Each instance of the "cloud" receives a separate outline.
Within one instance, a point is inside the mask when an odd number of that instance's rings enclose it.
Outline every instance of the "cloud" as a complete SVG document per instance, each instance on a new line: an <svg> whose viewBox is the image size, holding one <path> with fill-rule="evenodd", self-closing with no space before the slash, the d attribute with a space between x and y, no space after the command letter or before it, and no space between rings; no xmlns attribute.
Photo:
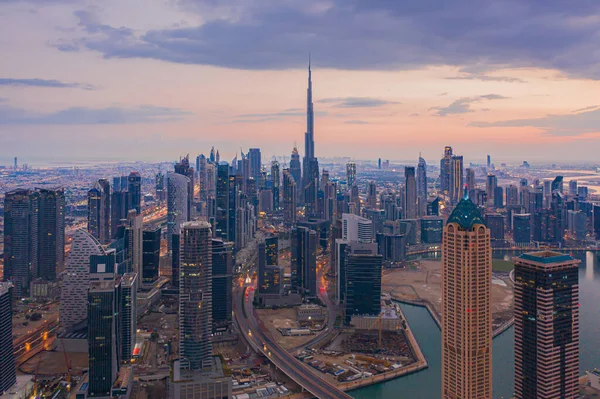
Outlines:
<svg viewBox="0 0 600 399"><path fill-rule="evenodd" d="M352 124L361 125L370 124L369 122L361 120L348 120L343 122L346 124Z"/></svg>
<svg viewBox="0 0 600 399"><path fill-rule="evenodd" d="M21 108L6 106L0 106L0 125L93 125L116 124L133 124L156 123L170 122L180 120L192 113L176 108L159 107L147 105L143 105L132 108L115 107L99 108L73 107L50 113L45 114L33 113Z"/></svg>
<svg viewBox="0 0 600 399"><path fill-rule="evenodd" d="M478 80L486 82L489 81L496 82L519 83L527 83L524 80L517 78L505 76L492 76L485 74L485 68L481 68L473 70L473 68L462 68L460 71L462 75L456 76L447 77L444 79L451 80Z"/></svg>
<svg viewBox="0 0 600 399"><path fill-rule="evenodd" d="M384 70L413 69L428 65L480 65L479 74L501 68L534 67L557 69L570 75L600 78L600 54L595 50L600 27L597 21L600 11L600 2L593 0L572 1L567 8L563 0L466 0L462 1L430 0L379 1L367 0L308 0L301 2L270 0L255 2L245 0L215 1L179 0L185 11L196 12L204 22L200 25L163 28L136 32L126 27L111 27L91 14L81 11L76 14L80 21L79 34L68 47L63 40L56 47L63 50L84 49L98 52L107 58L145 58L185 64L198 64L241 69L279 69L296 68L306 64L307 52L312 51L314 66L352 70ZM467 79L483 77L466 75ZM483 79L500 79L492 76Z"/></svg>
<svg viewBox="0 0 600 399"><path fill-rule="evenodd" d="M260 113L242 114L235 116L235 119L226 123L240 124L251 123L266 122L282 120L286 118L306 118L306 110L299 108L290 108L282 111L266 113ZM325 111L315 111L314 114L316 116L326 116L329 114Z"/></svg>
<svg viewBox="0 0 600 399"><path fill-rule="evenodd" d="M363 97L340 97L336 98L327 98L316 101L319 103L328 103L335 104L334 107L341 108L353 108L374 107L378 107L390 104L400 104L397 102L384 100L375 98Z"/></svg>
<svg viewBox="0 0 600 399"><path fill-rule="evenodd" d="M34 87L57 88L76 88L88 90L93 90L96 88L92 85L79 83L70 83L62 82L57 80L53 80L34 78L27 79L5 78L0 78L0 86L27 87Z"/></svg>
<svg viewBox="0 0 600 399"><path fill-rule="evenodd" d="M433 107L429 109L435 111L434 115L441 116L445 116L455 114L460 114L474 112L474 110L470 107L474 103L478 103L485 100L496 100L507 99L509 98L498 94L487 94L479 96L459 98L446 107Z"/></svg>
<svg viewBox="0 0 600 399"><path fill-rule="evenodd" d="M574 114L563 114L549 115L539 118L508 120L493 122L472 122L468 126L479 127L532 127L541 129L545 135L554 136L577 136L592 133L600 132L600 109L596 109Z"/></svg>
<svg viewBox="0 0 600 399"><path fill-rule="evenodd" d="M572 111L573 113L577 113L585 111L594 110L600 107L600 105L593 105L595 106L590 106L579 109Z"/></svg>
<svg viewBox="0 0 600 399"><path fill-rule="evenodd" d="M421 115L418 113L413 113L408 116L410 117L417 117Z"/></svg>

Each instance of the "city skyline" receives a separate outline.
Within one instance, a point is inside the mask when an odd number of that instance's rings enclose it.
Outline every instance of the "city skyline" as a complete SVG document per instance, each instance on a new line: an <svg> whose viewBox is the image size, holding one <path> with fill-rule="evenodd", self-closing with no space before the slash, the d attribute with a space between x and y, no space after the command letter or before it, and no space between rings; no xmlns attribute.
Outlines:
<svg viewBox="0 0 600 399"><path fill-rule="evenodd" d="M346 156L356 159L415 159L420 151L427 160L438 157L438 148L452 144L468 159L480 158L482 153L492 153L494 159L551 161L560 156L565 161L593 160L595 156L590 140L598 138L599 112L594 95L600 85L593 55L584 48L598 28L591 22L599 6L587 3L560 10L560 20L554 32L540 27L536 20L555 21L559 16L557 8L532 2L525 7L498 6L497 12L479 15L488 25L460 24L458 15L470 16L490 8L490 1L478 2L474 8L456 4L437 11L433 4L377 5L310 2L305 9L271 2L253 6L241 2L202 4L186 0L175 5L155 3L138 16L136 4L123 5L112 1L100 7L87 1L56 0L42 3L30 0L5 2L0 6L8 35L19 39L0 43L0 50L9 55L0 72L0 135L8 157L0 161L8 165L13 156L62 160L69 157L138 160L172 159L187 151L206 152L212 143L229 155L259 143L267 159L276 154L289 154L294 142L302 142L305 126L302 91L305 84L308 53L312 53L317 150L315 157ZM303 38L284 35L266 48L265 33L258 26L266 26L276 16L281 23L270 26L276 36L282 28L295 32L308 22L316 34ZM430 47L408 38L389 40L408 28ZM537 34L560 38L542 52ZM434 34L455 42L461 51L449 51ZM338 27L344 38L330 31L330 25ZM177 43L176 37L186 37L188 44ZM239 58L230 56L243 44ZM364 49L364 57L349 56ZM398 15L414 16L410 23ZM372 25L380 27L376 32L364 28ZM351 17L365 23L356 27Z"/></svg>

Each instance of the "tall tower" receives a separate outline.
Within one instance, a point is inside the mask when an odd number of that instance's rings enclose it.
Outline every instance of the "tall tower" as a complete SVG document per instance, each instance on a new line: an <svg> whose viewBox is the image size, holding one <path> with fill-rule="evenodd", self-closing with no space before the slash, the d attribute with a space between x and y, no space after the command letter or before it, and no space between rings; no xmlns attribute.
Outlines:
<svg viewBox="0 0 600 399"><path fill-rule="evenodd" d="M291 156L290 164L289 167L290 173L293 178L295 182L298 187L301 183L301 175L302 173L301 168L300 157L296 146L294 146Z"/></svg>
<svg viewBox="0 0 600 399"><path fill-rule="evenodd" d="M463 196L463 156L458 156L454 155L456 156L452 156L450 164L451 167L450 172L450 196L452 203L457 203Z"/></svg>
<svg viewBox="0 0 600 399"><path fill-rule="evenodd" d="M128 191L130 196L131 204L130 208L135 209L139 215L141 211L141 175L137 172L131 172L127 178L128 186Z"/></svg>
<svg viewBox="0 0 600 399"><path fill-rule="evenodd" d="M167 242L169 250L172 250L172 236L175 234L179 234L181 224L188 220L187 206L189 182L189 178L186 176L172 172L168 172L166 176L167 182Z"/></svg>
<svg viewBox="0 0 600 399"><path fill-rule="evenodd" d="M426 173L427 165L425 159L420 156L419 157L416 174L417 196L417 200L418 216L422 216L426 215L427 207L427 200L428 196L427 187L427 171Z"/></svg>
<svg viewBox="0 0 600 399"><path fill-rule="evenodd" d="M319 182L319 172L318 161L315 156L314 141L314 114L312 96L312 82L310 58L309 56L308 73L307 104L307 127L305 135L305 152L303 164L303 196L306 209L306 215L310 216L316 213L317 209L317 201Z"/></svg>
<svg viewBox="0 0 600 399"><path fill-rule="evenodd" d="M579 261L566 254L549 251L526 253L514 259L515 269L515 399L563 398L568 399L579 398L579 306L578 267Z"/></svg>
<svg viewBox="0 0 600 399"><path fill-rule="evenodd" d="M296 210L297 198L296 183L289 169L283 169L283 202L284 218L284 222L289 225L295 223L296 219Z"/></svg>
<svg viewBox="0 0 600 399"><path fill-rule="evenodd" d="M351 161L347 163L346 168L346 175L347 185L348 187L352 187L356 182L356 166L355 162Z"/></svg>
<svg viewBox="0 0 600 399"><path fill-rule="evenodd" d="M12 386L16 383L16 372L14 356L12 328L12 316L11 295L10 291L12 284L8 282L0 282L0 355L2 359L0 363L0 397Z"/></svg>
<svg viewBox="0 0 600 399"><path fill-rule="evenodd" d="M315 231L305 227L297 227L291 230L291 255L292 285L297 288L309 291L316 295L317 291L316 269L317 236Z"/></svg>
<svg viewBox="0 0 600 399"><path fill-rule="evenodd" d="M417 219L417 183L415 175L415 167L405 167L405 202L404 219Z"/></svg>
<svg viewBox="0 0 600 399"><path fill-rule="evenodd" d="M194 190L195 183L194 182L194 177L195 175L194 168L190 167L189 160L189 154L184 157L177 163L174 166L175 173L180 174L185 176L189 179L188 183L187 198L187 221L191 220L193 206Z"/></svg>
<svg viewBox="0 0 600 399"><path fill-rule="evenodd" d="M278 161L273 161L271 168L272 191L273 197L273 207L274 211L279 210L280 206L280 169Z"/></svg>
<svg viewBox="0 0 600 399"><path fill-rule="evenodd" d="M56 280L57 271L61 271L64 267L65 235L65 200L64 189L58 188L56 189L38 189L39 195L39 246L38 277L50 280Z"/></svg>
<svg viewBox="0 0 600 399"><path fill-rule="evenodd" d="M475 399L490 399L492 395L492 328L491 297L490 293L492 276L490 231L486 227L483 219L476 207L469 199L461 199L448 219L443 233L442 258L442 399L464 398Z"/></svg>
<svg viewBox="0 0 600 399"><path fill-rule="evenodd" d="M193 221L184 223L182 227L181 238L181 275L179 288L180 314L179 320L180 346L180 354L185 364L181 368L192 370L202 370L203 364L212 363L212 237L211 227L209 223Z"/></svg>
<svg viewBox="0 0 600 399"><path fill-rule="evenodd" d="M212 239L212 312L213 332L221 332L229 329L232 321L232 283L233 261L233 243L229 242L225 242L221 239Z"/></svg>
<svg viewBox="0 0 600 399"><path fill-rule="evenodd" d="M446 146L444 149L444 153L443 157L440 162L440 190L446 193L450 192L450 176L452 153L452 147Z"/></svg>

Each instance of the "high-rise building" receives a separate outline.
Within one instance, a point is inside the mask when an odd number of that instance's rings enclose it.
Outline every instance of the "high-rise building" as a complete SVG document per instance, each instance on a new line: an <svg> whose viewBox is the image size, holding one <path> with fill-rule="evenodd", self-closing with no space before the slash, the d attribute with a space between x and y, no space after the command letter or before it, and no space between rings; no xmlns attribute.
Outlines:
<svg viewBox="0 0 600 399"><path fill-rule="evenodd" d="M346 164L346 176L347 186L350 187L354 186L356 183L356 165L354 161L351 161Z"/></svg>
<svg viewBox="0 0 600 399"><path fill-rule="evenodd" d="M519 203L519 195L518 188L512 184L506 187L506 204L507 206L514 205L518 205Z"/></svg>
<svg viewBox="0 0 600 399"><path fill-rule="evenodd" d="M229 231L229 219L230 197L230 184L229 165L225 162L220 162L217 166L216 189L216 227L215 236L227 240Z"/></svg>
<svg viewBox="0 0 600 399"><path fill-rule="evenodd" d="M59 188L57 189L36 189L39 193L39 213L38 217L39 227L38 233L39 243L38 273L37 277L49 280L56 280L57 271L61 271L64 267L65 235L65 202L64 189Z"/></svg>
<svg viewBox="0 0 600 399"><path fill-rule="evenodd" d="M104 179L100 179L95 184L93 188L88 191L88 231L102 243L107 244L110 240L110 186L108 181Z"/></svg>
<svg viewBox="0 0 600 399"><path fill-rule="evenodd" d="M156 227L158 228L144 230L142 233L142 267L141 280L142 284L148 286L154 284L158 278L159 274L160 251L161 243L161 227Z"/></svg>
<svg viewBox="0 0 600 399"><path fill-rule="evenodd" d="M344 213L342 216L342 237L344 240L361 242L365 243L369 243L373 241L374 234L373 233L373 224L372 220L358 216L354 214Z"/></svg>
<svg viewBox="0 0 600 399"><path fill-rule="evenodd" d="M81 228L75 231L72 239L70 252L66 264L65 274L62 281L60 307L59 311L60 329L66 332L77 329L78 325L86 320L88 312L87 303L87 297L90 284L90 257L94 255L98 256L107 254L105 250L97 239L89 233Z"/></svg>
<svg viewBox="0 0 600 399"><path fill-rule="evenodd" d="M561 193L565 192L564 191L564 187L563 189L564 183L564 177L562 176L558 176L552 181L551 186L551 191L553 194L556 190L557 191Z"/></svg>
<svg viewBox="0 0 600 399"><path fill-rule="evenodd" d="M122 225L124 220L126 220L129 209L130 209L131 197L129 192L125 190L117 190L115 186L111 195L111 238L114 239L117 237L118 231L118 227Z"/></svg>
<svg viewBox="0 0 600 399"><path fill-rule="evenodd" d="M466 175L465 182L467 190L470 192L476 188L475 177L475 173L474 169L470 168L466 168L465 171Z"/></svg>
<svg viewBox="0 0 600 399"><path fill-rule="evenodd" d="M314 114L312 96L312 80L310 60L309 59L308 70L307 107L307 126L305 136L305 151L303 163L302 192L307 215L314 215L317 211L317 199L319 183L319 170L318 161L315 155L314 132Z"/></svg>
<svg viewBox="0 0 600 399"><path fill-rule="evenodd" d="M417 202L418 216L422 216L426 215L428 194L427 187L427 165L425 159L420 156L419 157L416 174L417 198Z"/></svg>
<svg viewBox="0 0 600 399"><path fill-rule="evenodd" d="M442 399L456 398L487 399L492 398L492 342L491 283L492 278L490 232L475 205L468 199L462 199L454 209L445 226L442 250Z"/></svg>
<svg viewBox="0 0 600 399"><path fill-rule="evenodd" d="M531 241L531 214L513 214L513 238L516 244L524 244L528 245Z"/></svg>
<svg viewBox="0 0 600 399"><path fill-rule="evenodd" d="M457 203L463 196L463 156L459 156L453 155L450 162L450 196L452 203Z"/></svg>
<svg viewBox="0 0 600 399"><path fill-rule="evenodd" d="M248 154L249 161L250 165L250 177L254 178L256 181L260 181L261 175L261 169L262 165L261 156L261 152L259 148L250 148Z"/></svg>
<svg viewBox="0 0 600 399"><path fill-rule="evenodd" d="M277 264L278 263L273 263L272 254L272 248L268 248L273 245L277 246L277 242L272 239L277 240L277 237L272 237L270 243L258 243L258 292L261 294L276 294L280 292L282 279L282 275L281 270Z"/></svg>
<svg viewBox="0 0 600 399"><path fill-rule="evenodd" d="M444 193L450 193L451 189L450 190L451 185L450 178L451 174L452 148L453 147L447 146L444 149L444 153L443 157L440 162L440 191Z"/></svg>
<svg viewBox="0 0 600 399"><path fill-rule="evenodd" d="M16 382L16 371L14 355L12 323L12 301L11 294L12 284L9 282L0 282L0 356L2 360L0 363L0 396L7 392Z"/></svg>
<svg viewBox="0 0 600 399"><path fill-rule="evenodd" d="M504 217L502 214L495 213L491 214L485 214L485 222L486 226L490 231L490 238L493 240L504 240L504 228L505 226Z"/></svg>
<svg viewBox="0 0 600 399"><path fill-rule="evenodd" d="M377 186L375 181L370 181L367 188L367 206L372 209L376 209L377 207Z"/></svg>
<svg viewBox="0 0 600 399"><path fill-rule="evenodd" d="M301 180L302 171L301 166L300 157L296 146L294 146L291 157L289 168L290 173L294 180L297 186L300 186L302 181Z"/></svg>
<svg viewBox="0 0 600 399"><path fill-rule="evenodd" d="M515 337L515 399L563 398L568 399L579 398L579 302L578 269L579 261L566 254L549 251L542 251L523 254L513 259L515 266L515 302Z"/></svg>
<svg viewBox="0 0 600 399"><path fill-rule="evenodd" d="M490 173L488 173L486 180L486 187L487 199L491 201L495 200L494 199L495 190L497 186L497 178L494 174Z"/></svg>
<svg viewBox="0 0 600 399"><path fill-rule="evenodd" d="M189 183L189 178L186 176L172 172L168 172L166 176L167 182L167 242L169 251L172 251L172 235L180 233L181 224L188 220L187 207Z"/></svg>
<svg viewBox="0 0 600 399"><path fill-rule="evenodd" d="M283 169L283 196L284 222L289 225L293 224L296 220L296 212L297 196L296 183L291 173L290 169Z"/></svg>
<svg viewBox="0 0 600 399"><path fill-rule="evenodd" d="M273 208L276 212L280 207L280 170L278 161L273 161L271 167L272 194L273 196Z"/></svg>
<svg viewBox="0 0 600 399"><path fill-rule="evenodd" d="M136 341L137 309L138 274L134 273L126 273L121 277L120 286L120 294L117 299L121 302L117 305L120 306L119 312L120 320L118 326L118 335L120 352L119 357L121 363L129 363L132 358Z"/></svg>
<svg viewBox="0 0 600 399"><path fill-rule="evenodd" d="M487 155L487 168L490 169L491 165L491 159L490 155Z"/></svg>
<svg viewBox="0 0 600 399"><path fill-rule="evenodd" d="M16 300L27 296L30 282L33 276L37 275L39 250L38 230L39 226L38 221L39 193L30 190L18 189L5 193L4 203L4 280L13 282L12 294Z"/></svg>
<svg viewBox="0 0 600 399"><path fill-rule="evenodd" d="M166 200L166 192L164 180L164 174L160 171L156 174L155 179L155 191L156 199L157 201L162 202Z"/></svg>
<svg viewBox="0 0 600 399"><path fill-rule="evenodd" d="M189 160L189 154L184 157L177 163L174 165L174 169L175 173L188 177L187 202L187 221L191 220L192 213L193 207L193 202L195 185L194 180L195 175L194 168L190 167Z"/></svg>
<svg viewBox="0 0 600 399"><path fill-rule="evenodd" d="M212 314L213 332L221 332L229 329L232 322L232 297L233 249L233 244L230 242L225 242L221 239L212 239Z"/></svg>
<svg viewBox="0 0 600 399"><path fill-rule="evenodd" d="M127 256L130 260L130 267L127 268L126 272L133 272L139 275L143 274L142 273L143 247L143 215L135 213L133 209L129 210L125 227L125 247L127 252Z"/></svg>
<svg viewBox="0 0 600 399"><path fill-rule="evenodd" d="M441 217L433 216L426 216L421 219L421 242L424 244L441 244L443 235L443 220Z"/></svg>
<svg viewBox="0 0 600 399"><path fill-rule="evenodd" d="M205 362L212 361L212 236L210 223L204 222L194 222L184 222L181 232L181 254L179 295L180 313L179 321L180 347L180 357L185 364L183 368L191 370L201 370Z"/></svg>
<svg viewBox="0 0 600 399"><path fill-rule="evenodd" d="M91 255L90 260L90 284L87 296L88 315L87 319L88 341L88 397L110 397L112 385L118 374L120 351L120 343L119 329L121 304L119 300L120 294L120 281L115 278L115 256L114 251L103 255Z"/></svg>
<svg viewBox="0 0 600 399"><path fill-rule="evenodd" d="M381 308L381 287L382 267L383 259L382 255L369 251L365 253L361 250L364 244L350 244L345 260L346 266L345 297L345 314L346 322L350 321L352 315L379 315Z"/></svg>
<svg viewBox="0 0 600 399"><path fill-rule="evenodd" d="M415 167L405 167L405 201L404 218L409 219L416 219L418 214L417 209L417 184L415 174Z"/></svg>
<svg viewBox="0 0 600 399"><path fill-rule="evenodd" d="M135 209L138 214L142 213L141 212L141 201L142 197L141 192L141 175L137 172L131 172L127 179L128 184L127 186L130 197L131 204L132 205L128 208Z"/></svg>
<svg viewBox="0 0 600 399"><path fill-rule="evenodd" d="M578 193L578 184L577 180L573 179L569 181L569 194L572 195L577 195Z"/></svg>
<svg viewBox="0 0 600 399"><path fill-rule="evenodd" d="M293 286L310 292L316 295L317 291L316 266L317 238L317 232L306 227L299 226L291 230L291 260L292 282Z"/></svg>
<svg viewBox="0 0 600 399"><path fill-rule="evenodd" d="M502 187L501 186L497 186L494 190L494 207L497 208L503 208L504 206L504 191Z"/></svg>

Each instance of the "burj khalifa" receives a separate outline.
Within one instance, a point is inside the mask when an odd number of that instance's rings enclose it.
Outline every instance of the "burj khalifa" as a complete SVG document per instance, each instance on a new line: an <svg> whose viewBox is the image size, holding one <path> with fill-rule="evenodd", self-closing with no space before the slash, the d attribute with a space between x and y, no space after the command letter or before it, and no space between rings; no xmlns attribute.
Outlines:
<svg viewBox="0 0 600 399"><path fill-rule="evenodd" d="M316 214L317 210L317 199L319 183L319 171L318 162L314 152L314 114L312 98L312 82L310 56L309 55L308 74L307 103L307 126L305 134L305 152L303 160L303 195L305 207L305 215L310 216Z"/></svg>

